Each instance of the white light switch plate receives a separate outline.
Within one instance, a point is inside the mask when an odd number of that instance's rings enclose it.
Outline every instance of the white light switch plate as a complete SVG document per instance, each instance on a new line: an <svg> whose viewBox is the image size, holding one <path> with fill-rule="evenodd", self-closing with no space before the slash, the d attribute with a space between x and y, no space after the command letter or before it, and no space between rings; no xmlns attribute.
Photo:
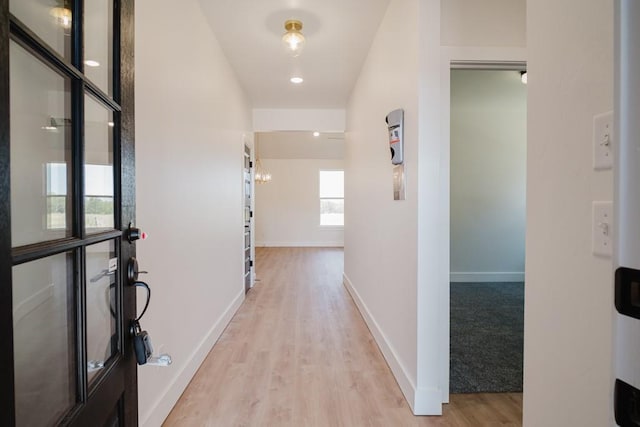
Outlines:
<svg viewBox="0 0 640 427"><path fill-rule="evenodd" d="M611 201L594 201L592 207L592 216L593 220L592 227L592 240L593 254L600 256L610 257L612 254L613 214L613 206Z"/></svg>
<svg viewBox="0 0 640 427"><path fill-rule="evenodd" d="M595 170L600 170L611 169L613 165L613 145L614 141L613 128L613 112L608 112L606 113L594 116L593 123L593 166Z"/></svg>

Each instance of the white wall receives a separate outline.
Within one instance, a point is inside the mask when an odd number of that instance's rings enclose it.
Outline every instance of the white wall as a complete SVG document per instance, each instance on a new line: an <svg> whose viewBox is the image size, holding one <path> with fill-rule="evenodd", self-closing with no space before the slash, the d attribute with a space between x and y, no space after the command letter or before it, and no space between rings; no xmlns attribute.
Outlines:
<svg viewBox="0 0 640 427"><path fill-rule="evenodd" d="M320 227L319 170L344 170L344 161L335 159L262 159L261 161L264 168L272 174L272 181L264 184L256 184L256 206L255 213L257 246L284 246L295 247L318 246L323 247L344 246L344 232L342 227Z"/></svg>
<svg viewBox="0 0 640 427"><path fill-rule="evenodd" d="M243 244L242 187L243 143L246 138L250 143L251 114L245 96L208 25L196 0L181 1L178 20L174 3L164 0L141 0L136 2L136 130L137 208L138 225L148 232L150 238L137 244L140 268L150 272L145 277L154 292L149 311L141 323L150 334L157 352L169 352L174 362L169 368L139 367L139 404L141 425L156 426L161 424L243 299ZM205 48L193 49L194 41Z"/></svg>
<svg viewBox="0 0 640 427"><path fill-rule="evenodd" d="M312 131L335 132L344 132L345 128L345 110L341 109L253 109L253 129L257 132L286 131Z"/></svg>
<svg viewBox="0 0 640 427"><path fill-rule="evenodd" d="M262 132L256 133L255 139L259 150L259 158L272 159L344 159L344 154L345 140L344 132L336 133L321 132L318 136L314 136L314 132L288 132Z"/></svg>
<svg viewBox="0 0 640 427"><path fill-rule="evenodd" d="M594 257L591 252L592 200L612 200L612 176L610 171L594 172L592 168L592 116L613 109L613 2L600 0L570 0L562 2L540 0L527 3L529 61L528 112L527 217L524 380L524 426L612 426L612 260Z"/></svg>
<svg viewBox="0 0 640 427"><path fill-rule="evenodd" d="M441 5L441 45L446 46L481 46L485 47L506 46L518 47L526 46L526 0L442 0Z"/></svg>
<svg viewBox="0 0 640 427"><path fill-rule="evenodd" d="M522 84L519 71L451 70L451 259L451 281L465 282L524 281L526 186L526 85Z"/></svg>
<svg viewBox="0 0 640 427"><path fill-rule="evenodd" d="M348 103L345 168L346 181L345 186L346 210L345 215L345 283L359 307L411 407L416 408L417 350L417 285L417 165L418 133L418 0L392 0L376 36ZM406 201L393 201L392 173L385 116L397 107L405 109L405 149L407 184Z"/></svg>

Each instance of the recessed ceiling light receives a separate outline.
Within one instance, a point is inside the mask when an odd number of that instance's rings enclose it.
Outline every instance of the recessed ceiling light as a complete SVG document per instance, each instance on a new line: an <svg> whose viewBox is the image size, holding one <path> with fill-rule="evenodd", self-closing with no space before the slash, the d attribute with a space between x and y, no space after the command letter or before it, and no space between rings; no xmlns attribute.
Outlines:
<svg viewBox="0 0 640 427"><path fill-rule="evenodd" d="M97 61L93 60L87 60L83 63L89 67L99 67L100 65L101 64Z"/></svg>
<svg viewBox="0 0 640 427"><path fill-rule="evenodd" d="M305 80L301 77L293 77L289 80L293 83L296 84L300 84Z"/></svg>
<svg viewBox="0 0 640 427"><path fill-rule="evenodd" d="M314 132L313 131L313 135L314 137L318 137L320 136L320 132L316 132L318 131Z"/></svg>

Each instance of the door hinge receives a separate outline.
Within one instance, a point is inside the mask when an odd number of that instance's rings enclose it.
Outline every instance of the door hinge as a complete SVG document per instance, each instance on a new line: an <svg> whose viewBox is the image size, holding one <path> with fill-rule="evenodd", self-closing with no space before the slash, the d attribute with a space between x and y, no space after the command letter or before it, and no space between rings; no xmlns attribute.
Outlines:
<svg viewBox="0 0 640 427"><path fill-rule="evenodd" d="M253 211L250 211L250 218L253 218Z"/></svg>
<svg viewBox="0 0 640 427"><path fill-rule="evenodd" d="M249 163L249 167L252 168L253 167L253 163L251 160Z"/></svg>
<svg viewBox="0 0 640 427"><path fill-rule="evenodd" d="M250 260L249 265L250 263L250 267L253 267L254 263L253 260Z"/></svg>

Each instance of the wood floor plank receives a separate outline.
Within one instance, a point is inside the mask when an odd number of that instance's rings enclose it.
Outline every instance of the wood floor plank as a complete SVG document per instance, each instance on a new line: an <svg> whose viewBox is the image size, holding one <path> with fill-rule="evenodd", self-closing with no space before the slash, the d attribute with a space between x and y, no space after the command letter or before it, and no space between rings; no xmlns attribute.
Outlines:
<svg viewBox="0 0 640 427"><path fill-rule="evenodd" d="M168 426L439 426L457 427L478 426L520 426L522 416L522 395L517 393L452 395L450 404L444 406L442 417L414 417L366 325L342 283L343 253L340 248L256 248L256 267L259 280L183 394L164 424Z"/></svg>

